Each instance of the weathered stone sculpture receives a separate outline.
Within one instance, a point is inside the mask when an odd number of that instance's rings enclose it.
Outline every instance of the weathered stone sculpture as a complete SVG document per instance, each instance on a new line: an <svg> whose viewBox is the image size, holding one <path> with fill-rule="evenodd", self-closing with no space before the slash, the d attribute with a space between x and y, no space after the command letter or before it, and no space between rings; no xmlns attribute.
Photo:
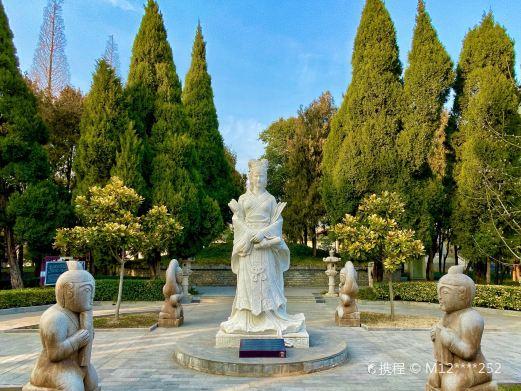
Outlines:
<svg viewBox="0 0 521 391"><path fill-rule="evenodd" d="M92 309L95 287L95 280L89 272L82 270L69 270L61 275L57 281L55 290L57 303L42 314L39 326L43 349L39 357L30 377L30 382L23 387L23 391L52 391L57 390L86 391L100 390L97 373L90 362L90 356L94 334L92 319Z"/></svg>
<svg viewBox="0 0 521 391"><path fill-rule="evenodd" d="M309 337L305 327L305 319L303 314L289 315L286 311L287 300L284 295L283 272L289 269L290 252L282 237L282 211L286 204L276 202L275 198L266 191L267 177L267 160L250 160L249 165L249 188L237 201L232 200L229 205L233 213L234 240L231 264L232 270L237 276L237 288L230 318L221 324L216 339L216 347L238 346L241 338L252 334L284 338L288 344L292 344L296 347L309 347Z"/></svg>
<svg viewBox="0 0 521 391"><path fill-rule="evenodd" d="M451 266L446 275L439 280L437 289L441 309L445 312L441 320L431 331L431 336L434 346L435 366L429 377L425 390L430 391L436 390L445 391L496 391L497 387L493 380L481 349L481 340L484 328L484 321L481 315L471 307L476 288L472 279L463 273L463 266Z"/></svg>
<svg viewBox="0 0 521 391"><path fill-rule="evenodd" d="M341 269L340 273L339 296L340 302L336 309L335 316L336 325L345 326L360 327L360 313L357 307L356 300L359 288L356 281L357 275L353 264L351 261L347 261L343 269Z"/></svg>
<svg viewBox="0 0 521 391"><path fill-rule="evenodd" d="M178 327L182 325L184 320L183 310L181 303L183 295L183 289L181 284L183 280L183 272L176 259L172 259L170 262L166 272L166 282L163 288L163 292L165 299L159 315L158 326L161 327Z"/></svg>

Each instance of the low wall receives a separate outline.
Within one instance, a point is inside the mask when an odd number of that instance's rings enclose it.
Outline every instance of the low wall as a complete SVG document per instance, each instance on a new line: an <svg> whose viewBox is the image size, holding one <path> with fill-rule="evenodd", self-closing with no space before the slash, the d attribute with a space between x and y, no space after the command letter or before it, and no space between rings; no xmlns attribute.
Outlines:
<svg viewBox="0 0 521 391"><path fill-rule="evenodd" d="M230 267L225 265L219 266L204 266L192 265L193 272L190 277L190 283L195 285L206 286L232 286L236 285L236 275L232 272ZM294 287L322 287L327 290L328 282L328 278L325 273L325 268L294 266L284 273L284 278L285 286ZM368 286L367 270L364 268L357 269L358 275L358 284L361 286ZM335 282L339 283L339 278L337 274Z"/></svg>

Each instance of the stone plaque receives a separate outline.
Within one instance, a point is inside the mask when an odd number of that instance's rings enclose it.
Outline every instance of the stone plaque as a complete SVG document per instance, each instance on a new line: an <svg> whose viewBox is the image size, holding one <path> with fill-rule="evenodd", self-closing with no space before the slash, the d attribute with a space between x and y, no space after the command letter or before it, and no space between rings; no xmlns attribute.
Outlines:
<svg viewBox="0 0 521 391"><path fill-rule="evenodd" d="M267 357L284 358L286 357L286 348L284 343L284 339L280 338L281 339L241 339L240 343L239 356L241 358Z"/></svg>

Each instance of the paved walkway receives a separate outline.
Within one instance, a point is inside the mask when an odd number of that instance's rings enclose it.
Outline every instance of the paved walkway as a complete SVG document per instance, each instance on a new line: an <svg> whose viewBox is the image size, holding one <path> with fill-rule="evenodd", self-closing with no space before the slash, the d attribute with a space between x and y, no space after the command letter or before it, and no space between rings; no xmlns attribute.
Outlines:
<svg viewBox="0 0 521 391"><path fill-rule="evenodd" d="M307 375L282 378L239 378L204 374L178 366L172 359L172 344L179 336L192 336L197 344L197 333L203 330L217 330L219 323L228 316L233 298L233 288L198 288L201 292L201 302L185 305L185 324L180 329L158 329L152 332L141 329L99 330L96 334L93 352L93 361L102 381L102 390L172 390L176 389L211 390L373 390L421 390L427 376L427 365L432 365L432 349L428 331L368 331L361 328L340 328L333 324L336 299L327 299L325 303L316 303L313 295L318 289L287 289L289 313L305 312L308 328L320 329L343 336L349 343L349 362L338 368ZM493 376L501 383L521 383L521 312L480 309L485 318L487 329L483 338L483 351L488 360L499 372ZM13 314L0 314L0 350L0 385L26 383L40 349L40 340L35 331L11 332L9 328L36 323L42 308L37 311ZM439 316L440 312L437 305L425 303L407 303L397 302L397 312L404 314L421 314ZM157 310L160 303L123 303L123 311L140 311ZM388 312L388 302L360 302L361 311ZM110 313L113 309L112 303L102 303L96 307L96 315Z"/></svg>

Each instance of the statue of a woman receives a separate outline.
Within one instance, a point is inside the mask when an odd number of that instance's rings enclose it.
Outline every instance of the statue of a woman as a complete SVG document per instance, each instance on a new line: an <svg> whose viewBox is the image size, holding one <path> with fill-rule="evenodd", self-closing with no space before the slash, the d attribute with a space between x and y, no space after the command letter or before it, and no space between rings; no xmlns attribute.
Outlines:
<svg viewBox="0 0 521 391"><path fill-rule="evenodd" d="M220 329L223 334L266 334L282 336L288 333L305 332L305 319L303 314L290 315L286 313L286 299L284 295L283 272L289 269L290 252L282 237L282 211L286 203L277 203L274 197L266 191L267 179L267 160L249 160L249 188L246 193L240 196L238 201L232 200L229 205L233 213L234 242L231 263L232 270L237 276L237 289L231 315L227 321L221 323Z"/></svg>

